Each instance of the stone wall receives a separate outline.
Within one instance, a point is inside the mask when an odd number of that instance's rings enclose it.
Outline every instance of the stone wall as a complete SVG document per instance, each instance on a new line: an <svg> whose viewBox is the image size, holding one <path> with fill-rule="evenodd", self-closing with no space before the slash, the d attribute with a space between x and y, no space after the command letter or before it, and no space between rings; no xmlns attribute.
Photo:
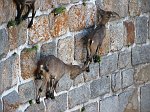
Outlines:
<svg viewBox="0 0 150 112"><path fill-rule="evenodd" d="M36 5L37 12L32 29L27 29L28 20L23 22L18 26L7 28L7 22L15 18L16 10L14 3L10 0L1 0L0 3L0 112L80 112L150 112L150 0L85 0L86 4L82 4L82 0L37 0ZM115 11L122 17L119 19L110 21L107 25L107 33L99 52L101 56L101 63L92 63L90 66L91 72L87 73L86 72L79 75L73 82L66 74L58 83L55 95L56 99L55 100L45 99L43 97L39 105L35 103L35 86L33 78L33 73L36 67L37 60L44 55L52 54L58 57L66 63L81 64L85 61L86 53L84 40L93 28L96 21L96 5L100 6L102 9L107 10ZM63 13L56 16L51 12L54 7L57 7L64 4L67 10Z"/></svg>

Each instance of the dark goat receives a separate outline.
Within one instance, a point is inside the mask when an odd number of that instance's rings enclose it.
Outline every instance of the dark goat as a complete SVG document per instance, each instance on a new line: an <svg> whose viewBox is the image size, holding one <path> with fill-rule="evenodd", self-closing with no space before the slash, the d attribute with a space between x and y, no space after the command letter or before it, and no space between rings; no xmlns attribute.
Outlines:
<svg viewBox="0 0 150 112"><path fill-rule="evenodd" d="M34 80L36 81L37 80L43 80L41 84L41 86L40 84L38 88L37 86L36 100L37 103L40 103L40 95L43 90L44 87L46 87L46 98L50 98L49 97L53 99L54 97L54 91L58 82L61 78L63 75L68 74L72 80L74 79L80 74L86 70L87 65L85 65L82 67L81 67L77 65L70 65L66 64L58 58L52 55L48 55L50 56L47 56L39 60L37 64L37 68L35 73L35 77L38 78Z"/></svg>
<svg viewBox="0 0 150 112"><path fill-rule="evenodd" d="M17 15L15 19L15 22L16 20L17 24L20 24L21 20L23 20L27 19L28 16L31 10L32 10L32 18L29 24L28 23L28 28L32 28L31 27L33 23L33 19L35 15L36 11L35 13L35 8L34 4L36 0L14 0L15 4L16 2L17 11ZM28 7L28 11L25 13L27 14L25 14L21 17L23 11L25 7L26 5Z"/></svg>

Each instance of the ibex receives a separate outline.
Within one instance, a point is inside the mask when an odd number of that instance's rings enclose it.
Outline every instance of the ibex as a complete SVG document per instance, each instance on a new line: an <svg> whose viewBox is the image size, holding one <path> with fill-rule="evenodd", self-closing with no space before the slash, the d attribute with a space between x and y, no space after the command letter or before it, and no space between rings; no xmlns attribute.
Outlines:
<svg viewBox="0 0 150 112"><path fill-rule="evenodd" d="M88 37L87 48L87 59L85 63L91 62L95 55L96 55L99 48L102 44L103 40L105 36L106 31L106 27L105 26L107 22L108 22L111 17L119 17L119 16L116 12L106 11L103 10L99 8L97 8L97 13L101 15L101 21L99 21L97 26L94 30L94 31L91 32ZM95 60L94 60L95 62L97 61Z"/></svg>
<svg viewBox="0 0 150 112"><path fill-rule="evenodd" d="M86 70L87 65L85 65L82 67L81 67L77 65L72 65L66 64L58 58L52 55L47 55L49 56L44 57L39 60L37 64L37 68L35 72L36 81L37 80L43 80L43 84L42 82L41 84L38 88L36 95L36 102L39 103L40 103L40 93L41 93L43 88L46 86L46 98L50 98L49 97L53 99L54 97L54 91L58 82L62 77L62 76L66 74L70 75L70 78L73 80L80 74Z"/></svg>
<svg viewBox="0 0 150 112"><path fill-rule="evenodd" d="M14 0L15 4L16 2L17 11L17 15L15 19L15 22L16 20L17 24L20 24L21 20L23 20L27 19L28 16L30 11L31 11L32 8L32 18L29 24L28 23L28 28L32 28L31 27L33 23L33 19L35 15L36 11L35 13L35 8L34 4L36 0ZM26 5L28 7L28 11L25 13L27 14L25 14L21 17L23 11L25 7Z"/></svg>

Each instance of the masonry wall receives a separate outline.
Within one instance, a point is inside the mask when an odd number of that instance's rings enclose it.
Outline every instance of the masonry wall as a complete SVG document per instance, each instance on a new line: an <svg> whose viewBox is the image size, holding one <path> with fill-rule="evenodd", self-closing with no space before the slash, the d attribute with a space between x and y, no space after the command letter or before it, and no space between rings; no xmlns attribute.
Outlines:
<svg viewBox="0 0 150 112"><path fill-rule="evenodd" d="M87 0L84 6L80 0L37 0L36 5L36 15L32 29L27 29L28 20L23 22L18 26L7 28L8 21L15 18L16 10L14 3L10 0L1 0L0 3L0 112L76 112L150 112L150 0ZM101 63L92 63L90 66L91 73L81 73L73 82L66 74L58 83L55 95L57 99L53 100L42 97L40 105L35 103L35 86L33 78L33 73L36 67L36 63L39 58L45 55L53 54L68 64L83 64L86 56L86 50L84 41L96 22L96 5L100 6L103 9L117 12L121 17L120 19L112 20L106 25L107 29L106 36L98 53L101 55ZM67 9L65 12L56 16L51 12L54 7L64 4Z"/></svg>

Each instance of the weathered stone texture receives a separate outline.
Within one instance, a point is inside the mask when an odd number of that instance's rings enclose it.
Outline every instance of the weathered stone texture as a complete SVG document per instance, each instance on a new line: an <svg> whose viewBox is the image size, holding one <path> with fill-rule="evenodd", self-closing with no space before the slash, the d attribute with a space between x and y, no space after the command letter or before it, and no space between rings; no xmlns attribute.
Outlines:
<svg viewBox="0 0 150 112"><path fill-rule="evenodd" d="M95 19L95 8L93 4L86 4L85 6L81 4L79 5L74 5L70 8L69 13L69 27L71 31L77 31L81 30L85 28L87 28L93 25L94 25Z"/></svg>
<svg viewBox="0 0 150 112"><path fill-rule="evenodd" d="M85 106L85 112L99 112L98 109L98 103L96 102L92 103L91 103Z"/></svg>
<svg viewBox="0 0 150 112"><path fill-rule="evenodd" d="M17 84L17 76L19 73L19 57L16 53L16 55L14 55L7 59L6 61L0 62L0 83L1 81L0 88L0 93L4 92L3 91L8 89L12 87Z"/></svg>
<svg viewBox="0 0 150 112"><path fill-rule="evenodd" d="M0 99L0 112L4 111L3 110L2 101Z"/></svg>
<svg viewBox="0 0 150 112"><path fill-rule="evenodd" d="M49 21L48 16L41 16L36 18L35 17L34 22L31 29L29 29L29 43L31 44L35 44L39 42L43 42L49 39L51 39L50 30L49 25Z"/></svg>
<svg viewBox="0 0 150 112"><path fill-rule="evenodd" d="M106 75L111 73L115 71L116 70L117 70L118 56L117 52L116 54L115 52L114 54L107 56L102 57L100 64L100 75Z"/></svg>
<svg viewBox="0 0 150 112"><path fill-rule="evenodd" d="M56 49L57 45L56 47L56 41L51 41L53 42L47 43L42 45L41 48L40 57L51 55L52 55L56 56L57 48Z"/></svg>
<svg viewBox="0 0 150 112"><path fill-rule="evenodd" d="M136 16L140 15L140 11L139 2L138 0L129 0L129 8L128 6L129 10L128 8L129 12L129 15L132 16Z"/></svg>
<svg viewBox="0 0 150 112"><path fill-rule="evenodd" d="M23 84L19 86L19 93L20 103L25 103L29 101L30 100L34 99L35 97L35 95L34 86L35 88L34 83L35 82L31 81L30 82Z"/></svg>
<svg viewBox="0 0 150 112"><path fill-rule="evenodd" d="M61 78L57 84L56 91L56 92L67 91L69 90L73 83L74 82L70 79L69 75L65 74L67 75L65 75Z"/></svg>
<svg viewBox="0 0 150 112"><path fill-rule="evenodd" d="M33 77L33 74L36 69L37 64L36 66L37 60L37 53L35 49L31 50L27 49L24 49L21 53L20 60L21 58L21 75L23 79L27 79Z"/></svg>
<svg viewBox="0 0 150 112"><path fill-rule="evenodd" d="M109 92L110 90L110 77L109 76L105 76L101 78L102 79L95 80L90 84L91 96L91 98L95 98L103 95Z"/></svg>
<svg viewBox="0 0 150 112"><path fill-rule="evenodd" d="M69 0L72 2L70 3L75 3L81 1L79 0Z"/></svg>
<svg viewBox="0 0 150 112"><path fill-rule="evenodd" d="M70 0L57 0L57 3L60 4L69 4L70 2Z"/></svg>
<svg viewBox="0 0 150 112"><path fill-rule="evenodd" d="M56 99L54 100L48 99L50 100L45 99L46 108L46 112L64 112L67 108L67 94L62 94L60 95L54 98Z"/></svg>
<svg viewBox="0 0 150 112"><path fill-rule="evenodd" d="M140 102L141 100L140 104L141 104L140 108L141 110L139 111L144 112L149 112L150 110L150 84L148 84L146 85L142 87L141 87L140 91L141 93L141 97L140 95L141 99Z"/></svg>
<svg viewBox="0 0 150 112"><path fill-rule="evenodd" d="M79 84L84 82L84 76L82 72L81 74L77 76L73 82L73 85L76 86Z"/></svg>
<svg viewBox="0 0 150 112"><path fill-rule="evenodd" d="M53 37L57 37L62 35L66 33L68 28L68 14L65 10L65 12L55 16L54 13L51 13L49 16L50 21L49 19L50 25L49 24L50 27L50 33L52 36Z"/></svg>
<svg viewBox="0 0 150 112"><path fill-rule="evenodd" d="M19 101L19 97L17 92L16 91L12 91L12 92L5 96L3 98L4 112L13 112L17 111L17 109L19 106L20 102Z"/></svg>
<svg viewBox="0 0 150 112"><path fill-rule="evenodd" d="M43 102L40 102L40 104L32 104L24 111L27 112L45 112L45 107Z"/></svg>
<svg viewBox="0 0 150 112"><path fill-rule="evenodd" d="M136 20L136 34L135 43L140 44L146 43L146 39L148 38L148 18L144 16L140 17L137 17Z"/></svg>
<svg viewBox="0 0 150 112"><path fill-rule="evenodd" d="M148 63L150 62L150 45L145 45L143 46L136 46L132 48L132 65L137 65L141 64Z"/></svg>
<svg viewBox="0 0 150 112"><path fill-rule="evenodd" d="M68 97L68 103L69 109L74 107L74 106L84 103L88 101L90 97L90 91L89 87L88 87L84 85L85 86L82 86L78 88L74 89L70 91L69 90Z"/></svg>
<svg viewBox="0 0 150 112"><path fill-rule="evenodd" d="M73 54L74 56L74 39L73 38L69 36L70 37L63 38L65 39L60 39L58 42L58 53L57 54L59 59L60 59L66 63L72 63L72 62L74 58Z"/></svg>
<svg viewBox="0 0 150 112"><path fill-rule="evenodd" d="M111 84L112 88L111 86L113 92L115 92L121 89L121 73L120 72L116 72L118 73L112 74L111 80Z"/></svg>
<svg viewBox="0 0 150 112"><path fill-rule="evenodd" d="M139 1L141 2L141 11L144 12L150 12L150 7L149 7L150 5L150 1L148 0L143 0Z"/></svg>
<svg viewBox="0 0 150 112"><path fill-rule="evenodd" d="M40 2L36 4L40 5L38 6L40 9L40 10L44 11L42 10L47 10L53 8L53 7L56 3L55 0L40 0L42 1L38 1ZM37 2L37 1L36 0L36 2Z"/></svg>

